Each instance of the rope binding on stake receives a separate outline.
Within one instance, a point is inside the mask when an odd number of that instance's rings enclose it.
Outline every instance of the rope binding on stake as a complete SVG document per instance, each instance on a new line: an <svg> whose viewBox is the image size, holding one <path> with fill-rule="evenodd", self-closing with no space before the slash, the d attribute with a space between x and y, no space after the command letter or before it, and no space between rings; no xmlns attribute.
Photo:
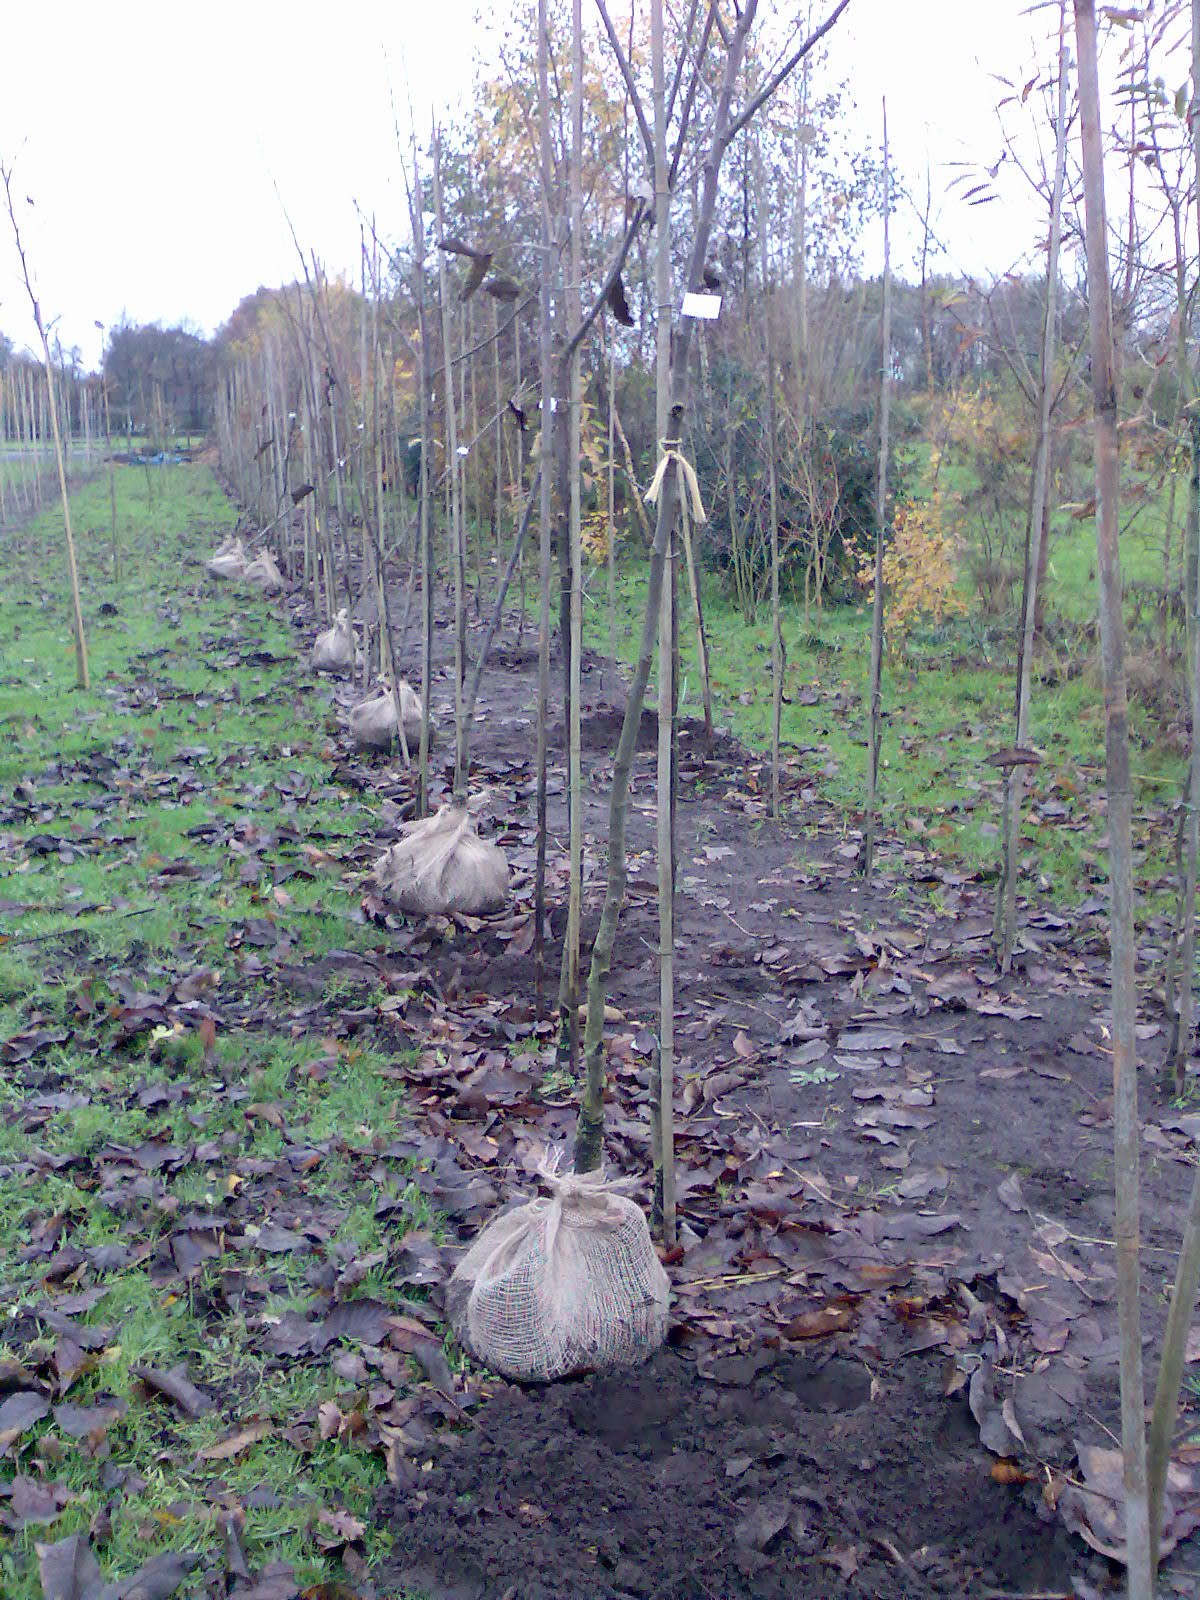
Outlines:
<svg viewBox="0 0 1200 1600"><path fill-rule="evenodd" d="M678 465L690 502L693 523L697 525L705 524L707 518L694 468L681 451L682 440L666 438L659 441L661 453L652 483L645 495L645 501L653 506L657 502L669 463L673 461Z"/></svg>

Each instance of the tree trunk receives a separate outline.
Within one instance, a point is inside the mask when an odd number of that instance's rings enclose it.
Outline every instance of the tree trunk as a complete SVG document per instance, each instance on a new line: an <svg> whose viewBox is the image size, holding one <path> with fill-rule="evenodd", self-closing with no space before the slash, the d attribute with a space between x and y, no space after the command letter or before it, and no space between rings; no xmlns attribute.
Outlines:
<svg viewBox="0 0 1200 1600"><path fill-rule="evenodd" d="M461 804L466 800L468 777L467 727L463 712L465 665L466 596L466 566L461 465L458 453L457 413L452 354L452 321L444 252L438 251L439 295L441 314L446 416L446 454L450 494L451 545L454 563L454 608L455 741L454 799ZM441 176L441 139L439 130L434 139L434 191L438 238L445 237Z"/></svg>
<svg viewBox="0 0 1200 1600"><path fill-rule="evenodd" d="M585 1080L576 1133L575 1168L579 1173L593 1170L600 1165L604 1117L604 1007L612 954L626 883L625 832L629 782L645 691L651 668L660 612L664 567L678 504L678 465L669 461L660 488L638 659L631 682L615 758L610 803L607 882L603 912L593 947L588 986L588 1011L584 1045ZM730 135L732 98L757 10L757 0L747 0L732 31L714 117L712 139L704 161L702 196L685 279L688 289L699 291L715 210L720 169ZM693 324L685 318L678 327L671 363L670 403L665 438L681 441L689 388L689 361Z"/></svg>
<svg viewBox="0 0 1200 1600"><path fill-rule="evenodd" d="M581 500L582 408L581 347L576 343L571 353L568 371L569 548L570 572L567 718L568 756L569 862L568 916L561 977L560 1062L573 1077L578 1056L580 949L582 906L582 791L581 734L582 571ZM582 231L583 43L582 0L572 0L572 79L571 96L572 136L569 172L570 234L570 283L564 299L572 328L582 322Z"/></svg>
<svg viewBox="0 0 1200 1600"><path fill-rule="evenodd" d="M674 526L667 533L666 554L668 570L661 587L658 622L657 826L656 831L659 935L660 1024L651 1083L651 1138L654 1173L653 1224L669 1246L675 1239L675 1188L673 1118L674 1053L674 906L672 732L674 710L672 645L674 581L670 566L674 552ZM655 221L656 385L656 433L660 441L666 436L671 374L671 279L670 194L667 158L663 0L651 0L651 52L653 115Z"/></svg>
<svg viewBox="0 0 1200 1600"><path fill-rule="evenodd" d="M418 816L425 817L429 810L429 763L433 641L434 631L434 560L430 473L432 438L429 404L432 379L425 284L425 231L420 174L415 137L412 146L412 186L410 194L410 209L414 244L416 304L420 339L420 455L418 484L419 502L418 517L422 595L421 695L422 715L418 755Z"/></svg>

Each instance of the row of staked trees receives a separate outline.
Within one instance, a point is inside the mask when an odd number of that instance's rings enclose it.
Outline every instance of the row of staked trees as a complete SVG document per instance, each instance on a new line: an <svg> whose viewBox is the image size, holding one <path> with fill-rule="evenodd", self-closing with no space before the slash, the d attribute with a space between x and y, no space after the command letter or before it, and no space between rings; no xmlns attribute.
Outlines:
<svg viewBox="0 0 1200 1600"><path fill-rule="evenodd" d="M696 629L705 671L703 580L714 572L748 615L770 608L775 810L780 806L781 596L788 588L809 617L827 599L875 590L864 867L869 872L878 766L885 585L901 619L906 574L917 571L922 605L951 610L965 565L984 612L1008 628L1015 668L996 959L1007 971L1014 947L1023 776L1036 647L1055 514L1096 518L1111 835L1113 1021L1121 1328L1131 1594L1151 1594L1152 1535L1200 1269L1200 1183L1174 1297L1147 1462L1138 1315L1138 1173L1126 659L1118 537L1119 498L1160 521L1164 658L1172 654L1200 725L1200 425L1196 425L1194 287L1198 268L1193 20L1186 4L1107 12L1102 58L1092 0L1047 9L1045 57L1000 107L999 138L1044 218L1044 272L1001 273L987 286L929 269L937 251L928 199L910 201L891 170L852 132L846 95L824 57L846 0L797 21L791 8L692 0L627 9L582 0L526 0L500 25L466 114L426 143L397 140L410 203L407 226L364 216L357 281L334 280L299 243L297 281L258 291L219 334L215 424L223 470L321 614L353 606L366 631L368 671L393 675L416 660L428 719L435 608L440 593L454 608L455 796L471 792L470 719L509 584L530 581L538 600L538 873L534 914L540 993L545 977L547 729L552 698L562 702L568 734L569 918L557 985L563 1063L582 1083L575 1158L579 1171L600 1162L604 1127L604 996L625 886L625 806L641 708L657 659L660 983L653 1145L656 1225L675 1238L672 1156L675 730L681 629ZM645 610L614 760L603 909L590 951L581 948L580 672L585 576L607 579L611 618L620 543L640 576ZM1190 1045L1200 765L1194 739L1178 932L1177 1073ZM907 202L919 218L921 243L910 282L862 273L862 230ZM978 206L1002 199L999 166L962 174L963 199ZM417 805L431 802L427 720L414 759ZM968 490L950 493L940 466L951 452L971 467ZM466 619L472 606L488 623L470 659ZM551 636L559 635L562 681L551 693ZM1127 194L1106 211L1106 164Z"/></svg>

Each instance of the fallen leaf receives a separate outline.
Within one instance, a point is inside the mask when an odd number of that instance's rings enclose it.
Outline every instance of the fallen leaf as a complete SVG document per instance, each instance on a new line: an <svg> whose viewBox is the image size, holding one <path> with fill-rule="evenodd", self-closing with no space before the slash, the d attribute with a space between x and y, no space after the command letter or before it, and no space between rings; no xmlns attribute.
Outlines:
<svg viewBox="0 0 1200 1600"><path fill-rule="evenodd" d="M781 1331L784 1339L799 1340L823 1337L836 1332L845 1331L854 1326L855 1314L849 1306L831 1304L810 1312L803 1313L789 1321Z"/></svg>
<svg viewBox="0 0 1200 1600"><path fill-rule="evenodd" d="M1000 1184L997 1191L999 1199L1011 1211L1018 1214L1025 1209L1025 1204L1022 1194L1019 1174L1013 1170Z"/></svg>
<svg viewBox="0 0 1200 1600"><path fill-rule="evenodd" d="M821 1559L825 1564L833 1566L848 1580L857 1573L859 1566L859 1553L857 1547L853 1545L842 1546L830 1545L822 1552Z"/></svg>
<svg viewBox="0 0 1200 1600"><path fill-rule="evenodd" d="M736 1054L744 1061L754 1060L757 1056L757 1050L749 1035L740 1030L733 1038L733 1048Z"/></svg>
<svg viewBox="0 0 1200 1600"><path fill-rule="evenodd" d="M56 1520L65 1505L76 1497L65 1485L18 1474L12 1481L7 1520L14 1529L33 1524L49 1524Z"/></svg>
<svg viewBox="0 0 1200 1600"><path fill-rule="evenodd" d="M0 1453L4 1452L11 1443L48 1414L50 1410L49 1403L40 1395L32 1391L18 1391L0 1402Z"/></svg>
<svg viewBox="0 0 1200 1600"><path fill-rule="evenodd" d="M44 1600L115 1600L112 1591L103 1583L102 1574L85 1536L76 1534L55 1543L35 1545Z"/></svg>
<svg viewBox="0 0 1200 1600"><path fill-rule="evenodd" d="M317 1520L320 1528L328 1530L328 1534L318 1533L318 1541L324 1549L331 1550L363 1538L365 1534L365 1524L345 1510L331 1511L323 1507L318 1513Z"/></svg>
<svg viewBox="0 0 1200 1600"><path fill-rule="evenodd" d="M98 1440L111 1425L126 1413L127 1405L123 1400L115 1399L108 1402L89 1406L64 1403L54 1407L54 1420L59 1431L73 1438L88 1438Z"/></svg>
<svg viewBox="0 0 1200 1600"><path fill-rule="evenodd" d="M734 1529L734 1542L743 1548L763 1551L788 1524L791 1514L790 1502L769 1500L754 1505L740 1518Z"/></svg>
<svg viewBox="0 0 1200 1600"><path fill-rule="evenodd" d="M150 1389L172 1401L186 1416L194 1418L211 1409L214 1403L211 1398L201 1392L187 1376L185 1367L181 1364L167 1371L139 1364L131 1366L130 1371Z"/></svg>
<svg viewBox="0 0 1200 1600"><path fill-rule="evenodd" d="M154 1557L132 1577L115 1586L114 1600L166 1600L173 1595L194 1567L199 1563L200 1557L190 1552L174 1553L167 1552Z"/></svg>
<svg viewBox="0 0 1200 1600"><path fill-rule="evenodd" d="M232 1459L254 1444L268 1437L272 1431L272 1424L264 1419L253 1423L222 1440L198 1451L200 1459L211 1461L220 1461Z"/></svg>

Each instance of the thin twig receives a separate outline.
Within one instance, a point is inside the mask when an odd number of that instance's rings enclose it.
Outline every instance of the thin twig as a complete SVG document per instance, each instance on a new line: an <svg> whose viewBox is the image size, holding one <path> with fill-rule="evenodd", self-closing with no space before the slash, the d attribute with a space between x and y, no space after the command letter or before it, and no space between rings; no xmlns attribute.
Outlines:
<svg viewBox="0 0 1200 1600"><path fill-rule="evenodd" d="M636 85L631 66L611 20L604 0L595 0L628 93L645 147L649 171L654 172L654 141Z"/></svg>

